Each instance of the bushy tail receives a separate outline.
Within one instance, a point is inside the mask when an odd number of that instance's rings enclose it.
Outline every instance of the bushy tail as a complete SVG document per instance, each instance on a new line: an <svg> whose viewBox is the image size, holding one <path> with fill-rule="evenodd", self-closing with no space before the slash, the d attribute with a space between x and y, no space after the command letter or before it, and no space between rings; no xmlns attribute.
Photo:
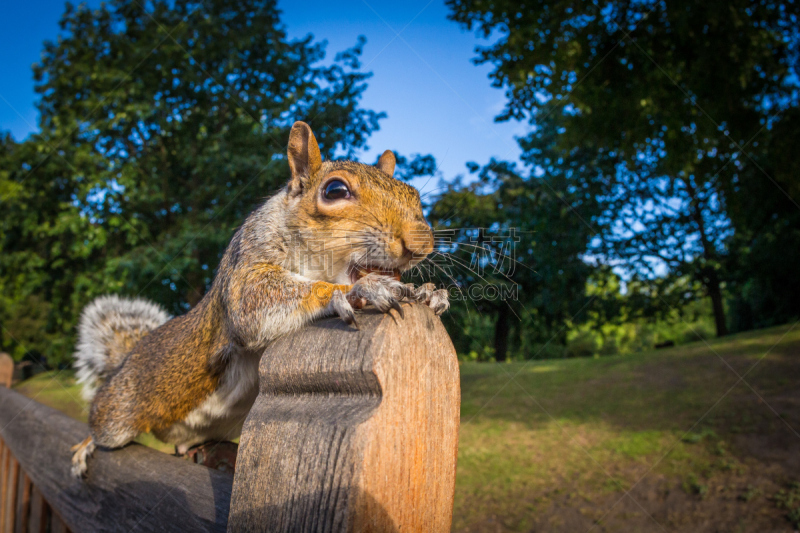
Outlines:
<svg viewBox="0 0 800 533"><path fill-rule="evenodd" d="M125 356L144 335L172 318L159 305L139 298L129 299L111 295L97 298L84 309L79 322L74 365L79 383L83 385L82 395L87 401L91 401L106 375L122 363Z"/></svg>

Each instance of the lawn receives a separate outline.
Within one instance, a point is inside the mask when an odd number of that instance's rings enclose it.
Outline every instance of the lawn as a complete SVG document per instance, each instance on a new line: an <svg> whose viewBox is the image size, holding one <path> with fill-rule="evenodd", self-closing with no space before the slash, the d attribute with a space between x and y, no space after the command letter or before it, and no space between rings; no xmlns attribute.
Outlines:
<svg viewBox="0 0 800 533"><path fill-rule="evenodd" d="M462 415L453 531L791 531L800 527L800 328L786 326L733 336L721 340L633 355L502 364L462 363ZM17 386L18 391L83 420L87 416L71 373L45 373ZM158 445L150 436L143 443Z"/></svg>
<svg viewBox="0 0 800 533"><path fill-rule="evenodd" d="M800 526L800 330L781 327L734 336L716 341L634 355L493 365L474 363L462 365L462 417L453 531L792 531Z"/></svg>

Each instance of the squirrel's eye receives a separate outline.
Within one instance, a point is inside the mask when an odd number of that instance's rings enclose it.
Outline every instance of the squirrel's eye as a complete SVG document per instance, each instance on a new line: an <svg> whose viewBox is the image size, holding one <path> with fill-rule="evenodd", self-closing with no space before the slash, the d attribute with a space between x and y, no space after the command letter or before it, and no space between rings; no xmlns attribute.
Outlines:
<svg viewBox="0 0 800 533"><path fill-rule="evenodd" d="M350 197L350 192L346 184L339 180L333 180L326 185L323 195L325 199L330 200L346 199Z"/></svg>

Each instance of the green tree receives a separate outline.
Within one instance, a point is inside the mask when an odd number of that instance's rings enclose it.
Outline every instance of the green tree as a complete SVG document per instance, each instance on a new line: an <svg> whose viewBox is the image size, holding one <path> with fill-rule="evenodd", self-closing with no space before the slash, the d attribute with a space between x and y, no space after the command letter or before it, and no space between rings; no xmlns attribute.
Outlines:
<svg viewBox="0 0 800 533"><path fill-rule="evenodd" d="M508 104L498 120L525 120L531 124L531 133L521 140L525 161L549 172L557 167L570 176L566 188L595 196L604 208L596 213L576 211L598 232L591 251L638 273L652 271L651 278L668 272L678 277L689 274L702 283L703 293L711 297L718 335L727 333L723 295L730 240L740 219L731 217L730 204L745 190L736 183L755 179L759 174L746 151L767 141L779 123L790 118L775 113L796 107L797 4L792 2L661 2L653 1L577 2L568 0L524 5L506 0L448 0L452 19L494 41L478 50L476 62L493 64L493 85L507 88Z"/></svg>
<svg viewBox="0 0 800 533"><path fill-rule="evenodd" d="M561 176L553 173L546 178L522 175L512 163L493 160L482 168L472 164L478 178L468 185L452 184L438 198L431 210L430 218L436 229L441 252L438 270L448 269L448 276L438 273L442 283L458 282L466 305L456 306L446 322L454 338L465 344L472 344L473 339L464 337L460 329L474 318L478 323L491 321L494 330L489 340L483 332L483 342L493 346L494 359L504 361L510 349L527 358L541 355L532 348L552 342L563 345L566 340L568 323L583 311L589 301L585 289L590 266L582 259L591 233L566 207L564 200L553 192ZM463 353L475 350L472 346L461 346ZM470 311L479 317L468 317Z"/></svg>
<svg viewBox="0 0 800 533"><path fill-rule="evenodd" d="M54 363L61 362L71 347L71 333L85 300L105 291L117 292L123 287L122 279L105 270L104 258L107 251L109 226L96 223L84 212L76 199L90 193L84 181L72 179L75 175L92 172L93 160L71 145L64 146L55 157L45 157L50 140L39 134L22 143L15 143L7 134L0 139L0 271L0 317L2 349L10 352L18 359L27 353L46 357ZM84 171L66 163L67 159L75 161Z"/></svg>
<svg viewBox="0 0 800 533"><path fill-rule="evenodd" d="M750 156L754 159L727 185L728 209L736 232L729 244L731 252L729 261L732 329L739 330L771 326L800 318L800 279L797 275L796 266L800 261L800 182L798 179L796 154L800 153L800 109L794 108L782 112L780 119L767 133L751 144Z"/></svg>
<svg viewBox="0 0 800 533"><path fill-rule="evenodd" d="M362 145L382 115L357 107L368 75L358 71L362 40L352 49L339 54L332 65L319 65L324 56L324 44L314 44L310 38L288 40L274 2L258 0L157 1L148 8L134 0L117 0L96 10L68 7L60 25L66 33L57 43L46 43L42 63L35 67L43 130L52 132L53 142L91 147L92 154L103 159L104 170L75 178L91 181L92 193L77 199L96 220L106 222L118 215L128 252L117 257L119 269L129 280L128 290L141 291L177 311L199 301L212 277L214 266L235 227L262 198L285 182L284 149L288 128L296 118L310 121L327 157L344 149L346 155Z"/></svg>
<svg viewBox="0 0 800 533"><path fill-rule="evenodd" d="M274 0L153 1L115 0L96 9L67 4L58 41L45 43L41 62L34 66L41 132L23 143L1 138L2 238L0 286L3 290L3 348L17 350L23 333L10 334L11 317L26 315L44 325L34 349L66 357L72 345L72 332L81 307L99 292L117 292L148 297L179 314L198 301L212 279L218 260L238 224L268 195L286 182L285 144L292 122L303 119L312 125L326 157L348 156L363 146L383 114L358 107L368 76L358 63L364 40L325 63L325 43L315 43L311 36L293 41L286 36Z"/></svg>

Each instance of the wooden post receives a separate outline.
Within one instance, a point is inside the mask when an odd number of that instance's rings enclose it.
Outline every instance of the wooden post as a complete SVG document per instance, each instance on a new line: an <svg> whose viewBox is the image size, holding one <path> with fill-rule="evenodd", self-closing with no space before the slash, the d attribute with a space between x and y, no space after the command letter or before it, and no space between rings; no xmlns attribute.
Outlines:
<svg viewBox="0 0 800 533"><path fill-rule="evenodd" d="M14 366L13 359L6 353L0 351L0 385L10 388L13 380Z"/></svg>
<svg viewBox="0 0 800 533"><path fill-rule="evenodd" d="M439 319L424 305L404 305L405 318L368 311L357 316L360 330L335 319L323 321L276 341L262 357L260 368L260 392L243 428L234 482L228 532L272 531L381 532L407 531L430 532L449 531L452 517L460 402L459 373L454 347Z"/></svg>
<svg viewBox="0 0 800 533"><path fill-rule="evenodd" d="M13 533L16 516L16 500L18 480L19 470L19 464L14 456L9 454L9 471L6 483L7 487L5 493L6 497L4 507L4 520L2 524L2 531L5 533Z"/></svg>
<svg viewBox="0 0 800 533"><path fill-rule="evenodd" d="M69 529L59 515L54 511L51 516L51 533L68 533Z"/></svg>
<svg viewBox="0 0 800 533"><path fill-rule="evenodd" d="M19 477L19 482L17 492L17 505L15 514L16 516L15 533L27 533L30 508L31 483L29 478L24 472L20 472Z"/></svg>
<svg viewBox="0 0 800 533"><path fill-rule="evenodd" d="M7 493L7 481L10 469L11 455L7 446L4 446L0 457L0 530L5 523L8 494Z"/></svg>

